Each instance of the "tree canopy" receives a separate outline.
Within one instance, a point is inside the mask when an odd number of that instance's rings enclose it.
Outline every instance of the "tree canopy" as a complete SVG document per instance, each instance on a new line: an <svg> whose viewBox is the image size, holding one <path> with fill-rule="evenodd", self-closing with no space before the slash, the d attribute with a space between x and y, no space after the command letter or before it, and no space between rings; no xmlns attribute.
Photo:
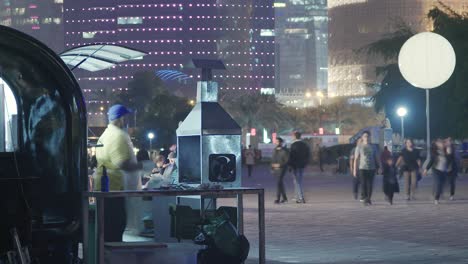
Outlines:
<svg viewBox="0 0 468 264"><path fill-rule="evenodd" d="M468 16L464 14L459 14L442 4L438 5L428 12L428 17L433 24L433 32L441 35L450 41L456 52L457 64L453 76L442 86L430 91L431 134L434 138L450 136L460 138L468 138L468 90L466 86L468 82L468 52L466 48L468 44ZM397 63L398 52L406 41L415 34L406 25L399 25L398 29L393 33L386 36L382 39L370 44L363 49L370 55L380 54L389 64L376 69L377 73L383 77L380 88L373 98L376 112L384 111L394 124L398 124L399 117L395 114L397 107L401 105L408 108L408 115L405 120L405 134L411 137L423 138L425 134L425 92L421 89L415 88L404 79L399 70ZM399 131L399 126L395 129Z"/></svg>
<svg viewBox="0 0 468 264"><path fill-rule="evenodd" d="M166 147L176 142L176 130L180 121L183 121L192 108L187 98L177 96L170 93L159 78L152 72L147 71L145 72L136 72L128 86L128 91L123 91L115 95L115 103L120 103L125 105L136 111L136 124L137 128L134 135L139 146L148 146L149 142L147 138L147 134L152 131L155 135L153 142L153 146L158 147Z"/></svg>

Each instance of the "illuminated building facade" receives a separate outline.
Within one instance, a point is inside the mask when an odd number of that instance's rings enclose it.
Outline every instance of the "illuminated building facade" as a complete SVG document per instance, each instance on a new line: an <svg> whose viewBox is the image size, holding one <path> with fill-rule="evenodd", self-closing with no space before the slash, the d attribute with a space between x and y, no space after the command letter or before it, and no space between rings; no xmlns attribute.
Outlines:
<svg viewBox="0 0 468 264"><path fill-rule="evenodd" d="M150 0L96 0L92 1L66 1L64 13L66 49L86 44L105 43L117 44L144 51L149 54L142 59L130 61L111 69L93 73L77 70L76 74L84 91L93 121L95 115L97 120L106 121L99 117L104 114L113 92L128 89L127 85L136 71L152 71L156 73L165 70L179 72L191 78L179 79L174 88L186 96L195 96L195 83L199 78L199 71L186 67L192 58L222 59L228 70L214 73L214 80L218 82L221 90L234 96L239 93L252 92L259 92L263 89L274 88L274 37L271 33L274 29L274 14L273 1L257 0L238 1L227 0L168 1Z"/></svg>
<svg viewBox="0 0 468 264"><path fill-rule="evenodd" d="M355 52L359 49L381 38L386 34L394 32L396 24L401 21L409 25L416 32L429 30L429 22L427 18L427 12L439 1L433 0L329 0L328 4L329 10L329 60L328 83L328 97L341 96L356 97L372 95L374 91L369 89L365 83L378 83L375 71L376 66L383 65L385 62L377 58L369 58L364 54ZM468 2L459 0L441 0L456 11L466 10Z"/></svg>
<svg viewBox="0 0 468 264"><path fill-rule="evenodd" d="M275 2L275 18L276 48L277 52L276 63L276 88L278 93L285 93L304 94L308 92L326 91L328 74L327 75L328 61L328 25L327 0L285 0Z"/></svg>
<svg viewBox="0 0 468 264"><path fill-rule="evenodd" d="M34 37L46 44L56 52L59 53L64 50L63 9L63 0L4 0L0 2L0 24L14 28Z"/></svg>

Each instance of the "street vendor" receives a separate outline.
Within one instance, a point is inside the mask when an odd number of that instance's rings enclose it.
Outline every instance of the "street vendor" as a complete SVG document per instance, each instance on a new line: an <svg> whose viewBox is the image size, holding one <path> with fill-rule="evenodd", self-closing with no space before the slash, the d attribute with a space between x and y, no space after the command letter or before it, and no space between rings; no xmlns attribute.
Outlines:
<svg viewBox="0 0 468 264"><path fill-rule="evenodd" d="M101 190L101 177L105 166L109 180L109 191L120 191L124 189L124 178L126 174L141 169L141 164L137 162L133 149L133 145L129 136L126 130L128 123L127 115L132 112L124 106L118 104L109 108L108 115L109 125L98 140L98 144L102 144L102 147L96 148L97 169L95 175L95 190ZM120 198L104 199L105 216L104 223L105 227L104 234L104 238L106 242L121 242L123 233L126 226L126 219L125 198L119 197Z"/></svg>

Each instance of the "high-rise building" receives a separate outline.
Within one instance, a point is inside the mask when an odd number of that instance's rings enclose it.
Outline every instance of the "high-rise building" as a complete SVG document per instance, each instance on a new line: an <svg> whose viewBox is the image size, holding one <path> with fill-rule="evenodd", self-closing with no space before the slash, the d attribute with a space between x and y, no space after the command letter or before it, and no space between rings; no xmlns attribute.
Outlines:
<svg viewBox="0 0 468 264"><path fill-rule="evenodd" d="M136 71L151 71L156 72L164 70L180 72L189 78L180 79L172 86L187 96L195 95L195 82L199 77L199 71L186 67L192 58L222 59L228 70L214 73L214 80L218 82L221 90L234 96L241 92L259 92L263 89L274 89L274 37L272 33L274 28L274 9L272 0L248 0L244 1L226 0L165 1L153 0L92 0L90 1L66 1L64 10L66 47L71 48L82 45L100 43L117 44L140 50L149 53L144 58L127 62L110 69L94 73L76 70L76 74L85 94L92 118L90 118L92 125L99 125L105 122L104 114L113 92L128 89L127 85Z"/></svg>
<svg viewBox="0 0 468 264"><path fill-rule="evenodd" d="M328 4L329 12L329 59L328 82L328 97L343 96L359 97L371 95L374 91L370 89L368 85L378 82L375 70L376 66L383 65L384 61L378 58L370 58L364 54L356 51L365 46L382 38L386 34L394 32L399 22L407 23L416 33L429 30L430 22L427 18L428 11L440 1L433 0L329 0ZM456 11L466 10L468 2L460 0L441 0Z"/></svg>
<svg viewBox="0 0 468 264"><path fill-rule="evenodd" d="M304 96L307 92L314 94L319 91L326 92L327 87L328 49L328 25L327 0L284 0L275 2L275 12L276 64L276 89L279 94L296 94Z"/></svg>
<svg viewBox="0 0 468 264"><path fill-rule="evenodd" d="M62 52L64 48L63 19L63 0L4 0L0 2L0 24L14 28L32 36L40 40L58 53Z"/></svg>

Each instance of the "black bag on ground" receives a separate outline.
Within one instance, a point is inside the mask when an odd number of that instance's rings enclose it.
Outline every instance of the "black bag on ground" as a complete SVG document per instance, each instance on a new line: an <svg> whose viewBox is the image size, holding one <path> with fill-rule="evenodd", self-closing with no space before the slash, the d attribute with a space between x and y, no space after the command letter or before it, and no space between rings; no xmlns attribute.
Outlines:
<svg viewBox="0 0 468 264"><path fill-rule="evenodd" d="M221 260L223 264L234 264L243 263L247 258L250 246L248 241L245 236L237 234L237 231L233 224L229 221L229 218L226 213L222 212L221 214L208 218L206 224L202 225L200 234L195 239L196 244L203 244L207 246L207 248L199 251L197 257L197 264L203 264L220 263Z"/></svg>

